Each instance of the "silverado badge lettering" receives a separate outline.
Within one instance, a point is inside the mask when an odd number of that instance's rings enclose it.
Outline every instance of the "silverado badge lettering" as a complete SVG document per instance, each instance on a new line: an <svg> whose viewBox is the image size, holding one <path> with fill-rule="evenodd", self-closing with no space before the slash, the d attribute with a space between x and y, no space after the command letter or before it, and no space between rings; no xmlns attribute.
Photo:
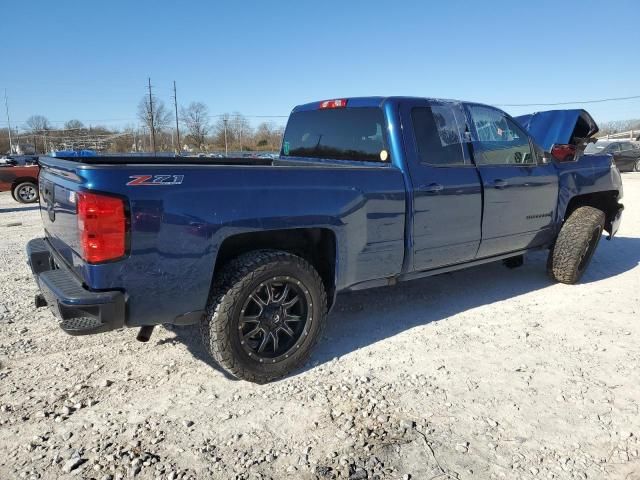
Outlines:
<svg viewBox="0 0 640 480"><path fill-rule="evenodd" d="M152 185L177 185L182 184L185 175L133 175L128 178L132 179L125 185L129 186Z"/></svg>

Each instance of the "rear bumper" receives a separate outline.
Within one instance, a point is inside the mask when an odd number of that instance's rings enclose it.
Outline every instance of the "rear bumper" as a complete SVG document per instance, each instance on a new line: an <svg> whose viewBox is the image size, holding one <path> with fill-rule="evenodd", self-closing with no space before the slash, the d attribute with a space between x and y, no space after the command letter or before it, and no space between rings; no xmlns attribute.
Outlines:
<svg viewBox="0 0 640 480"><path fill-rule="evenodd" d="M57 262L50 246L46 239L39 238L29 241L26 248L28 261L37 284L41 292L36 298L36 306L48 306L58 320L61 328L67 333L73 335L83 335L99 333L123 327L125 323L126 309L125 293L118 291L102 291L98 292L87 290L67 266L62 262Z"/></svg>

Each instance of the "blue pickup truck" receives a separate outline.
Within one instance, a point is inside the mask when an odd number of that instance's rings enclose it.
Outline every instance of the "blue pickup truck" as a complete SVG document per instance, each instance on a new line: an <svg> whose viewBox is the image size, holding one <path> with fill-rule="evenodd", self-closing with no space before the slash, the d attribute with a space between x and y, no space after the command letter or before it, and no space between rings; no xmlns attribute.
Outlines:
<svg viewBox="0 0 640 480"><path fill-rule="evenodd" d="M610 157L580 154L598 128L587 112L580 110L542 112L515 119L495 108L475 103L406 97L370 97L329 100L295 107L288 121L278 159L106 156L40 159L40 209L46 235L27 244L28 259L41 293L36 296L36 306L49 306L65 331L76 336L126 327L140 327L138 338L147 341L156 324L200 324L204 343L214 360L236 377L259 383L285 375L306 360L319 337L338 292L382 286L495 261L518 267L526 251L549 249L547 269L552 279L566 283L577 283L588 264L604 231L614 237L623 211L621 178Z"/></svg>

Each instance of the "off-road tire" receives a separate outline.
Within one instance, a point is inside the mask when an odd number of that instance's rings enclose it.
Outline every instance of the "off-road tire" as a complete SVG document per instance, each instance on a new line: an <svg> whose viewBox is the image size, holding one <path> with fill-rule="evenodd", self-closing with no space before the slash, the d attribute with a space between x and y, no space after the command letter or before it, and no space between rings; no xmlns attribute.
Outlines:
<svg viewBox="0 0 640 480"><path fill-rule="evenodd" d="M205 348L216 362L235 377L251 382L265 383L284 376L297 368L305 362L321 335L326 323L327 311L327 298L323 282L317 272L306 260L287 252L275 250L256 250L242 255L228 262L215 277L208 302L206 315L201 323L201 333ZM311 323L306 329L306 337L300 347L286 358L275 363L261 363L250 357L240 345L238 330L240 312L246 299L260 283L280 275L296 278L306 288L311 299Z"/></svg>
<svg viewBox="0 0 640 480"><path fill-rule="evenodd" d="M27 182L22 182L14 187L12 190L12 195L15 200L20 203L27 204L33 203L37 202L39 197L38 191L38 187L34 182L25 181ZM26 198L19 193L24 189L33 189L34 193L30 198Z"/></svg>
<svg viewBox="0 0 640 480"><path fill-rule="evenodd" d="M605 221L605 213L598 209L587 205L576 209L564 223L554 245L550 251L547 266L548 272L552 279L565 284L573 284L579 281L591 260L602 235Z"/></svg>

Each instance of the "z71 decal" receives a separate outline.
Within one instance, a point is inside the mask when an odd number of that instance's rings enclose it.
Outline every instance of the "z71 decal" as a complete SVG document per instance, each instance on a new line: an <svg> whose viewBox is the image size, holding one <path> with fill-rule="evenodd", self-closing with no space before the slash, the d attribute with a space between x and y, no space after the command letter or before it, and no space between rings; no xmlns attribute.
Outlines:
<svg viewBox="0 0 640 480"><path fill-rule="evenodd" d="M153 185L155 186L162 185L177 185L182 184L185 175L133 175L128 178L132 179L125 185L130 186Z"/></svg>

